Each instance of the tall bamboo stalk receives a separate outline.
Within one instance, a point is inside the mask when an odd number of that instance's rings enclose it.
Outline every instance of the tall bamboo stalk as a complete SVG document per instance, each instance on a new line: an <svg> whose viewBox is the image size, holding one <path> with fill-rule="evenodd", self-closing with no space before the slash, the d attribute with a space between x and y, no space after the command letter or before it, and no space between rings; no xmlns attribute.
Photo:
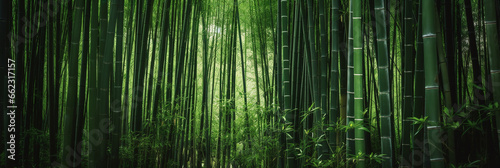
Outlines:
<svg viewBox="0 0 500 168"><path fill-rule="evenodd" d="M319 114L322 116L326 115L328 110L327 96L328 94L328 83L327 76L328 72L327 68L328 56L328 40L327 31L326 10L325 11L326 6L324 0L319 0L318 6L319 10L319 21L320 25L319 29L320 37L320 51L319 66L319 70L320 78L319 76L318 86L320 90L321 97L320 104L321 109ZM321 160L326 159L329 152L327 141L327 137L324 132L324 123L323 119L319 119L321 127L317 128L320 130L319 137L324 135L325 138L318 139L322 149L318 152L321 157L318 158Z"/></svg>
<svg viewBox="0 0 500 168"><path fill-rule="evenodd" d="M416 45L417 43L417 48L415 58L415 72L414 79L415 83L414 90L414 103L413 117L422 118L424 117L424 94L425 92L424 63L422 31L422 4L420 0L418 11L418 22L417 37L416 35L417 40ZM413 137L412 150L413 148L412 157L412 167L423 167L424 157L424 135L425 129L419 130L420 125L413 125L412 130Z"/></svg>
<svg viewBox="0 0 500 168"><path fill-rule="evenodd" d="M414 31L413 24L415 23L413 20L413 6L411 1L405 1L404 4L404 43L403 51L404 55L404 77L403 75L404 84L403 88L404 92L402 118L402 131L401 140L402 138L401 147L402 153L400 162L402 167L410 167L411 163L411 152L410 139L412 135L410 131L412 121L409 119L413 113L413 82L414 50Z"/></svg>
<svg viewBox="0 0 500 168"><path fill-rule="evenodd" d="M123 117L122 95L123 69L122 65L123 49L123 26L124 0L116 0L116 11L117 9L116 18L116 51L114 71L114 78L113 95L111 100L112 106L112 123L113 127L112 136L111 151L112 161L112 165L119 167L120 165L119 148L121 144L121 134L122 130L121 128Z"/></svg>
<svg viewBox="0 0 500 168"><path fill-rule="evenodd" d="M332 0L332 13L331 22L332 20L331 37L332 41L331 46L331 54L330 77L330 104L329 108L330 110L328 115L329 117L329 126L334 128L329 132L328 137L329 145L335 150L337 146L337 138L338 138L336 129L340 114L339 107L339 69L338 65L339 49L339 37L341 34L339 33L340 21L340 16L339 7L340 3L339 0Z"/></svg>
<svg viewBox="0 0 500 168"><path fill-rule="evenodd" d="M497 104L500 103L500 57L499 55L500 51L498 42L497 21L495 10L495 1L491 0L484 0L484 8L485 12L484 19L484 23L486 27L487 39L487 45L489 57L491 80L492 81L494 100ZM500 114L496 113L495 112L498 137L500 140Z"/></svg>
<svg viewBox="0 0 500 168"><path fill-rule="evenodd" d="M109 99L111 95L110 92L113 89L110 89L110 82L112 75L113 68L112 67L114 43L115 30L116 18L116 0L112 0L111 4L111 10L110 15L109 24L106 30L106 36L103 50L104 48L102 59L102 63L99 69L99 92L98 96L100 100L99 106L99 117L98 121L100 125L101 123L110 124L110 112L116 112L111 110L110 101ZM100 164L105 163L102 167L107 165L108 157L107 150L109 138L109 130L106 129L103 133L103 139L102 144L98 145L98 149L97 153L99 157L97 160ZM105 6L106 8L108 4L100 4ZM100 19L103 21L108 21L106 16L106 20Z"/></svg>
<svg viewBox="0 0 500 168"><path fill-rule="evenodd" d="M353 72L354 74L353 55L353 24L352 26L353 21L352 17L353 13L352 8L352 0L350 0L349 3L348 26L348 30L347 59L347 96L346 119L346 123L349 127L353 126L355 122L354 105L354 77ZM349 129L346 133L346 157L350 162L356 153L355 148L355 133L354 129Z"/></svg>
<svg viewBox="0 0 500 168"><path fill-rule="evenodd" d="M363 52L362 31L362 26L361 22L362 18L362 6L360 1L351 1L352 9L353 12L352 17L352 23L353 45L353 64L354 68L353 73L354 77L354 123L364 127L364 119L363 88ZM365 154L365 133L361 127L355 129L355 147L356 155ZM361 168L365 167L365 157L361 157L357 159L356 168Z"/></svg>
<svg viewBox="0 0 500 168"><path fill-rule="evenodd" d="M281 48L282 58L282 80L283 98L284 108L283 110L286 115L285 127L292 126L294 117L291 109L291 100L290 67L289 43L288 20L288 0L281 0L281 30L282 44ZM291 167L294 163L293 162L295 159L292 152L287 153L286 161L287 167ZM287 133L292 136L286 136L286 142L285 146L291 145L293 144L293 132Z"/></svg>
<svg viewBox="0 0 500 168"><path fill-rule="evenodd" d="M386 22L386 15L385 0L376 0L375 3L376 27L377 39L377 54L379 89L380 116L379 120L381 127L380 133L381 143L381 153L385 155L381 165L384 167L392 167L393 163L392 130L393 128L391 119L392 111L392 105L390 89L389 64L389 57L387 33Z"/></svg>
<svg viewBox="0 0 500 168"><path fill-rule="evenodd" d="M99 128L97 117L98 113L97 112L97 100L96 98L98 94L97 83L97 57L98 53L97 48L99 40L98 37L99 30L98 29L98 4L95 0L92 4L91 11L91 31L90 56L89 66L88 93L90 98L89 101L89 106L88 119L89 117L88 131L92 133L92 130L98 130ZM89 167L97 167L97 162L96 164L97 156L97 149L94 147L98 144L91 139L89 135L88 143L92 146L89 155L89 164L88 162Z"/></svg>
<svg viewBox="0 0 500 168"><path fill-rule="evenodd" d="M62 159L62 163L67 166L72 167L79 165L82 161L80 156L76 150L75 152L76 147L75 140L76 140L75 131L76 127L77 105L77 95L77 91L78 83L77 85L78 77L78 65L79 45L81 29L82 18L82 14L84 2L83 0L76 0L76 6L73 15L74 20L73 20L71 41L70 52L68 63L69 74L68 89L68 98L65 115L64 131L63 154Z"/></svg>
<svg viewBox="0 0 500 168"><path fill-rule="evenodd" d="M436 15L436 9L435 2L431 0L422 0L422 14L422 35L424 46L424 57L425 63L424 67L425 79L425 114L428 118L429 123L427 125L429 145L429 150L431 166L437 168L444 167L444 160L441 146L442 146L440 138L441 138L440 114L439 93L439 83L437 57L437 52L436 27L435 23Z"/></svg>
<svg viewBox="0 0 500 168"><path fill-rule="evenodd" d="M442 84L443 90L444 104L448 111L449 115L444 116L444 122L453 123L452 115L454 115L454 109L452 104L452 100L450 87L450 83L448 69L448 64L445 57L444 53L442 35L441 26L438 15L435 23L436 28L437 26L436 33L437 46L438 54L438 58L439 64L438 64L441 75ZM454 134L453 130L447 130L447 137L446 141L447 147L447 152L448 163L452 164L456 164L455 161L455 144L454 146L455 141Z"/></svg>

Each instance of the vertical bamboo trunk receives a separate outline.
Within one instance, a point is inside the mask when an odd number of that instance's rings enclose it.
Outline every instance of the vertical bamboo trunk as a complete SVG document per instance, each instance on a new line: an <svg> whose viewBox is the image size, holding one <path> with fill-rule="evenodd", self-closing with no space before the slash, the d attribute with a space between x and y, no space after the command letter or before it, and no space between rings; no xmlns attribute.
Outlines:
<svg viewBox="0 0 500 168"><path fill-rule="evenodd" d="M424 62L422 34L422 4L420 0L418 11L418 23L417 37L417 48L415 62L415 72L414 79L415 83L414 92L414 103L413 117L420 118L424 118L424 92L425 94ZM424 159L424 132L426 132L426 129L419 130L419 128L426 128L419 125L413 125L412 129L413 137L412 145L413 150L412 155L412 166L418 168L423 167Z"/></svg>
<svg viewBox="0 0 500 168"><path fill-rule="evenodd" d="M401 140L402 138L401 147L402 153L400 162L402 167L411 167L411 151L410 140L412 135L410 131L412 121L409 119L413 113L413 75L414 55L413 57L414 49L414 31L413 24L415 23L413 20L413 6L411 1L405 1L404 4L404 38L404 45L403 49L404 57L404 74L403 78L404 87L403 85L404 95L403 101L402 122L402 131Z"/></svg>
<svg viewBox="0 0 500 168"><path fill-rule="evenodd" d="M88 93L90 98L89 101L89 110L88 115L89 121L88 128L89 136L88 140L88 144L90 144L89 163L88 162L89 167L98 167L96 162L97 158L97 150L95 147L97 143L93 137L92 133L98 130L99 128L97 120L98 116L97 109L97 100L96 98L98 93L97 84L97 55L98 53L97 48L99 40L98 37L99 30L98 29L98 3L94 0L91 5L92 5L91 10L91 28L90 57L89 66Z"/></svg>
<svg viewBox="0 0 500 168"><path fill-rule="evenodd" d="M319 10L320 36L320 54L319 65L320 75L318 83L318 86L320 90L321 99L319 103L321 107L319 115L323 116L326 115L328 110L327 98L328 92L327 68L328 56L328 43L327 30L326 13L325 8L326 8L324 0L319 0L318 6ZM319 153L320 156L319 159L322 160L326 159L329 152L327 141L327 136L324 136L325 138L320 139L319 142L321 146ZM324 130L323 119L319 119L321 127L317 128L320 130L319 136L325 135Z"/></svg>
<svg viewBox="0 0 500 168"><path fill-rule="evenodd" d="M182 96L186 89L185 87L181 90L181 86L185 85L184 74L189 74L183 68L189 66L184 66L188 59L187 53L188 49L189 29L192 8L192 1L188 0L185 4L185 10L186 12L182 15L183 19L181 33L179 34L181 39L179 43L180 47L177 51L177 64L175 82L175 91L174 98L179 98ZM179 122L183 125L181 127L184 131L181 131L181 135L177 137L177 141L178 147L179 154L180 156L176 158L177 162L182 165L187 163L182 159L185 159L181 152L187 151L185 145L184 140L186 132L186 126L187 122L185 121L190 121L186 113L186 109L184 109L177 112L187 119L183 122ZM185 101L181 99L177 100L174 99L174 104L179 104L181 108Z"/></svg>
<svg viewBox="0 0 500 168"><path fill-rule="evenodd" d="M200 125L200 137L202 138L201 151L197 153L199 154L198 167L201 167L202 158L206 161L204 163L207 167L211 167L211 163L209 150L210 136L209 138L208 121L209 121L208 116L208 92L209 80L208 80L210 69L209 70L208 45L209 41L207 35L208 28L206 19L208 14L209 14L209 10L208 5L202 4L202 10L203 14L202 18L202 36L203 48L202 52L203 58L203 67L202 65L203 71L202 82L203 86L202 95L202 99Z"/></svg>
<svg viewBox="0 0 500 168"><path fill-rule="evenodd" d="M331 19L332 23L331 34L331 54L330 77L330 105L329 109L330 109L328 116L329 116L329 126L333 128L329 133L328 140L330 145L335 152L337 148L337 140L338 136L336 131L338 126L339 122L338 122L340 114L339 107L339 69L338 65L339 49L339 40L341 35L339 31L340 23L340 16L339 7L340 3L339 0L332 0L332 15Z"/></svg>
<svg viewBox="0 0 500 168"><path fill-rule="evenodd" d="M111 152L112 160L111 164L117 167L121 166L120 165L119 149L121 144L121 128L123 117L122 95L123 69L122 65L123 47L123 26L124 0L116 0L116 36L116 53L114 71L114 78L113 95L111 100L112 106L112 121L113 129L111 134L112 138Z"/></svg>
<svg viewBox="0 0 500 168"><path fill-rule="evenodd" d="M178 21L177 17L177 13L176 6L179 4L177 3L172 2L172 10L171 21L169 24L171 25L169 35L169 40L170 42L168 48L168 52L167 75L165 103L171 105L166 109L172 111L173 107L172 101L173 81L172 83L174 72L173 73L174 57L174 48L175 46L174 39L176 36L176 22ZM174 143L175 143L175 140L176 130L174 129L177 124L177 122L173 123L175 124L170 124L169 127L169 134L167 138L169 142ZM171 150L177 148L173 145L164 157L166 158L170 156L177 157L173 154L177 151ZM168 164L172 164L171 161L170 163L166 163ZM172 113L173 116L176 113ZM172 121L176 121L178 120L174 120Z"/></svg>
<svg viewBox="0 0 500 168"><path fill-rule="evenodd" d="M36 64L32 68L33 71L30 73L34 76L29 77L34 79L35 91L34 103L35 111L33 111L33 125L34 131L42 131L42 113L37 109L43 109L43 104L44 76L45 76L43 63L45 62L46 36L46 26L40 26L43 24L39 23L39 31L44 33L42 33L34 39L34 45L33 50L35 51L33 60ZM33 138L33 152L30 154L33 156L32 161L36 164L40 162L40 157L41 139L37 138ZM34 19L38 19L40 20L44 17L46 17L46 14L41 12L40 8L43 5L39 4L35 4L34 14ZM77 140L77 135L75 131L75 143ZM77 147L75 144L73 150L77 151ZM78 109L77 110L77 114L79 114ZM79 153L78 151L74 153ZM78 102L75 104L78 105Z"/></svg>
<svg viewBox="0 0 500 168"><path fill-rule="evenodd" d="M62 158L62 162L65 166L74 167L80 164L82 160L81 155L80 157L79 152L75 151L76 147L75 141L76 139L75 132L76 126L77 106L77 97L78 65L79 45L81 29L82 17L83 4L84 0L76 0L76 6L73 15L74 20L73 20L71 41L69 58L68 65L69 72L68 91L68 98L65 115L64 132L63 153Z"/></svg>
<svg viewBox="0 0 500 168"><path fill-rule="evenodd" d="M343 14L338 16L342 18L339 27L339 44L343 44L339 46L339 56L340 82L339 80L340 86L340 90L339 113L340 111L339 120L340 120L339 124L346 125L347 96L347 86L348 82L347 77L347 47L346 43L348 40L348 34L346 30L347 29L346 24L346 16L350 15L342 12ZM346 138L346 131L339 131L339 136L337 139L338 143L344 143ZM347 158L344 152L339 158L344 160ZM339 10L339 14L341 8L344 3L340 3Z"/></svg>
<svg viewBox="0 0 500 168"><path fill-rule="evenodd" d="M140 73L144 68L141 63L145 56L142 56L142 49L143 43L147 43L147 41L143 41L144 35L141 24L143 24L144 19L140 16L143 14L142 4L137 2L136 7L136 11L135 15L136 19L135 21L136 29L135 36L134 65L134 73L132 85L132 98L131 102L132 106L131 111L131 132L137 133L142 131L142 107L143 79L144 75ZM136 160L134 160L134 166L136 166ZM138 152L134 151L135 155Z"/></svg>
<svg viewBox="0 0 500 168"><path fill-rule="evenodd" d="M153 90L157 91L158 88L154 88L154 83L153 85L154 79L154 74L156 58L157 53L156 50L157 39L158 37L157 35L158 31L159 23L156 23L155 26L154 33L151 33L151 38L150 36L152 43L151 49L152 54L150 59L149 62L149 71L146 71L146 74L148 74L148 78L147 83L148 83L147 88L147 92L145 93L145 97L144 101L148 102L145 106L145 111L147 116L146 119L147 120L153 121L156 117L157 115L157 111L152 111L151 107L152 107L154 103L153 96ZM161 16L159 15L160 9L158 9L156 15L161 19Z"/></svg>
<svg viewBox="0 0 500 168"><path fill-rule="evenodd" d="M110 88L112 77L113 67L112 63L113 59L113 53L115 36L116 10L116 0L112 0L111 4L111 8L109 22L106 31L101 33L106 33L105 38L104 48L102 59L102 63L99 69L99 92L98 96L100 100L99 106L99 117L98 121L102 126L102 123L110 125L110 112L116 113L111 109L110 102L110 96L112 96L110 93L111 89ZM109 138L110 129L105 127L103 131L102 129L103 136L104 134L102 144L98 145L98 151L97 151L99 158L96 159L100 164L100 166L107 167L108 161L109 156L107 151ZM107 22L107 16L104 20L101 16L101 22ZM107 1L104 5L100 7L107 7ZM107 12L103 12L106 14L107 15Z"/></svg>
<svg viewBox="0 0 500 168"><path fill-rule="evenodd" d="M316 32L313 9L313 4L312 0L307 0L307 14L309 43L309 47L311 63L310 71L312 78L313 100L314 107L321 108L322 103L321 94L321 78L320 73L321 75L320 67L321 63L316 52L316 37L315 39ZM314 127L316 127L313 138L318 138L318 144L322 145L315 145L316 150L317 158L321 160L323 152L321 136L323 135L322 126L322 109L314 111L313 119Z"/></svg>
<svg viewBox="0 0 500 168"><path fill-rule="evenodd" d="M284 13L283 10L284 9L283 4L288 4L280 1L276 1L278 6L277 13L277 23L276 25L277 33L276 45L275 49L277 53L275 57L275 64L276 68L272 68L275 75L275 81L277 84L276 91L277 89L277 97L274 102L280 105L284 105L283 99L284 95L283 76L283 45L283 40L282 36L283 32L283 19L282 17ZM287 153L285 152L286 148L286 137L282 134L278 134L279 144L279 153L277 161L277 167L282 168L286 166L286 161ZM259 42L262 42L262 35L260 35L261 30L261 25L257 23L256 27L258 32L254 35L258 38ZM262 86L267 87L266 79L264 73L266 70L261 63L261 72L263 72L262 79ZM264 89L263 93L264 103L264 107L268 107L267 94L267 89ZM257 1L254 1L255 11L256 15L260 12ZM286 109L273 108L274 113L280 115L280 113ZM269 122L269 125L272 125L271 120L266 116L270 115L263 114L266 118L265 122ZM260 53L263 53L263 48L261 43L259 46ZM277 120L281 121L281 118L277 118ZM261 61L262 59L262 54L261 54ZM287 16L287 13L284 15Z"/></svg>
<svg viewBox="0 0 500 168"><path fill-rule="evenodd" d="M452 99L451 95L450 84L447 61L444 54L443 47L442 33L439 18L439 16L435 16L437 17L435 21L436 31L437 37L436 35L437 45L439 66L439 70L440 70L443 90L444 104L448 111L448 115L444 115L444 122L452 124L453 122L452 116L454 115L454 109L452 105ZM455 145L454 130L448 130L447 133L446 146L447 144L447 163L451 164L455 164ZM453 44L448 44L451 45Z"/></svg>
<svg viewBox="0 0 500 168"><path fill-rule="evenodd" d="M219 106L219 123L217 145L216 162L216 166L214 167L220 167L221 165L225 165L225 159L224 161L225 155L222 151L224 147L224 143L223 143L225 139L222 135L223 129L224 119L223 115L224 111L224 106ZM219 67L219 76L220 80L219 87L219 103L222 105L226 105L224 104L223 95L224 85L221 83L224 83L226 77L224 73L222 73L226 67L225 64L220 64ZM223 56L224 50L222 50L222 45L224 41L224 35L226 31L222 31L221 36L222 41L221 39L220 63L225 62L225 57ZM223 15L222 20L222 28L220 29L224 30L226 21L226 15ZM223 10L224 12L225 10L225 4ZM222 154L222 159L221 157Z"/></svg>
<svg viewBox="0 0 500 168"><path fill-rule="evenodd" d="M50 139L49 137L50 145L49 149L50 157L50 163L57 162L59 144L58 146L58 132L59 134L58 125L58 103L56 98L59 94L58 84L56 83L57 75L59 75L55 73L55 67L58 65L54 63L55 58L54 45L54 41L57 41L54 34L55 17L51 17L49 22L48 33L49 40L47 58L47 86L48 84L47 93L47 106L49 121L49 131ZM24 16L24 1L20 1L19 3L23 3L19 6L18 10L22 10L22 14L18 14L22 19ZM17 71L20 75L25 73ZM19 93L23 93L23 91L18 89ZM17 58L15 59L19 61L24 62ZM17 27L20 27L20 24L18 23ZM17 81L22 84L22 81ZM21 95L17 96L21 98ZM24 55L21 56L24 58Z"/></svg>
<svg viewBox="0 0 500 168"><path fill-rule="evenodd" d="M255 78L255 87L256 97L255 104L257 108L260 108L260 95L259 78L259 74L257 58L257 54L253 54L252 59ZM257 53L257 47L255 35L255 24L250 26L250 34L252 45L252 53ZM257 139L258 138L259 142L262 142L261 139L263 136L262 134L263 130L262 125L263 121L259 120L257 123L258 127L257 129L259 132ZM281 40L277 39L276 42L276 53L282 53L278 46L281 46ZM280 38L280 23L279 21L277 25L276 23L277 31L276 36ZM250 10L252 13L256 11L254 8L254 5L250 5ZM261 110L257 111L257 116L260 118L262 115ZM258 19L252 15L250 20L253 22ZM259 162L259 164L264 164L268 161L266 160ZM276 12L277 17L276 15L277 20L280 20L280 18ZM280 57L275 57L275 60L279 58ZM280 11L280 8L278 8L278 11ZM280 4L279 1L278 4ZM280 54L275 54L278 55Z"/></svg>
<svg viewBox="0 0 500 168"><path fill-rule="evenodd" d="M130 3L130 6L128 7L129 11L127 27L127 34L126 47L126 65L124 68L124 72L126 72L125 85L124 94L123 92L124 97L123 102L125 106L124 111L124 117L122 126L124 134L128 133L129 125L128 126L129 118L129 105L132 103L129 103L129 90L131 90L129 86L131 75L132 70L131 65L132 50L134 46L133 44L134 38L134 33L132 33L132 24L134 20L134 12L135 6L134 8L135 3Z"/></svg>
<svg viewBox="0 0 500 168"><path fill-rule="evenodd" d="M347 164L349 165L353 158L356 153L355 148L355 132L352 128L355 122L354 105L354 76L353 45L353 24L352 26L353 21L352 16L353 18L352 4L354 3L350 0L348 4L349 4L348 25L348 29L347 60L347 96L346 119L346 124L349 128L346 133L346 157L349 162Z"/></svg>
<svg viewBox="0 0 500 168"><path fill-rule="evenodd" d="M83 31L83 43L81 63L79 90L79 94L78 113L76 127L76 151L81 151L83 147L83 140L82 140L84 132L85 117L84 114L86 114L87 107L86 103L88 99L87 89L87 76L89 49L90 17L91 2L89 0L85 2L85 15L83 19L84 26Z"/></svg>
<svg viewBox="0 0 500 168"><path fill-rule="evenodd" d="M392 108L390 88L389 63L389 57L387 32L386 23L386 15L385 0L376 0L375 3L376 27L377 39L377 54L379 89L380 117L379 122L381 126L380 134L381 142L381 153L385 155L382 163L382 167L392 167L393 163L392 130L393 128L391 119L393 109Z"/></svg>
<svg viewBox="0 0 500 168"><path fill-rule="evenodd" d="M98 55L98 62L97 69L98 67L97 78L97 99L96 97L97 109L96 116L95 120L98 128L100 128L100 124L103 123L109 124L109 72L107 71L111 70L109 66L110 65L109 58L107 61L106 54L106 38L107 34L108 14L108 0L100 0L99 5L99 32ZM109 137L108 132L104 132L101 130L97 130L102 136L102 140L100 143L96 143L95 148L96 155L95 160L97 167L107 167L107 148Z"/></svg>
<svg viewBox="0 0 500 168"><path fill-rule="evenodd" d="M487 39L487 45L489 57L491 79L493 86L492 84L493 93L494 97L493 98L497 105L500 101L500 63L499 49L498 38L497 23L497 19L495 13L496 8L495 7L495 2L492 0L485 0L484 3L485 12L484 19L484 23L486 27ZM500 114L496 113L495 112L497 130L498 134L498 139L500 139Z"/></svg>
<svg viewBox="0 0 500 168"><path fill-rule="evenodd" d="M165 67L167 54L168 44L168 40L170 28L170 11L171 1L165 1L163 5L164 9L163 9L160 34L161 36L160 41L160 45L159 58L160 56L159 64L158 77L156 85L157 91L155 95L153 107L153 112L157 112L161 115L164 112L160 106L167 103L165 100L165 90L170 90L165 85ZM166 145L163 149L165 152L161 153L162 157L159 162L159 166L162 167L166 166L166 162L165 158L168 157L168 152L166 152L167 147ZM167 135L160 135L161 130L157 128L157 135L159 136L159 140L168 142ZM160 127L171 124L166 124L161 121L159 116L158 118L153 119L158 123L158 127Z"/></svg>
<svg viewBox="0 0 500 168"><path fill-rule="evenodd" d="M291 92L292 108L294 109L298 109L293 111L294 115L292 127L294 130L294 144L298 144L299 147L301 142L306 142L299 137L303 137L303 129L304 129L300 113L305 110L307 106L304 105L304 99L305 95L303 95L302 88L304 84L303 71L303 64L304 60L302 56L305 52L303 50L299 50L299 48L303 47L305 43L303 41L299 33L302 32L302 17L299 16L300 12L300 7L299 2L295 2L293 9L293 27L294 28L290 27L292 35L291 41L292 43L290 52L291 64L291 84L292 94ZM295 165L304 165L300 162L302 159L297 157L297 152L293 150L295 158ZM296 149L289 148L289 149L296 150ZM292 16L292 14L289 15Z"/></svg>
<svg viewBox="0 0 500 168"><path fill-rule="evenodd" d="M244 133L246 137L248 145L247 147L251 149L252 147L251 139L251 135L249 131L251 129L250 127L248 109L247 91L246 82L245 60L244 58L245 56L243 50L244 50L243 46L243 42L241 34L242 34L241 29L241 24L239 10L239 6L237 5L236 13L237 17L237 23L239 36L240 46L240 57L242 72L243 87L244 105L245 118L244 121L244 128L245 132ZM207 140L208 138L208 132L207 134ZM207 117L208 115L208 110L207 112ZM208 73L207 71L207 75L208 77ZM208 158L207 156L207 160L208 162ZM205 51L208 52L208 51L209 50ZM208 44L208 39L207 42ZM207 82L208 84L208 79Z"/></svg>
<svg viewBox="0 0 500 168"><path fill-rule="evenodd" d="M457 2L450 0L445 0L445 12L444 10L445 22L444 32L445 38L445 46L447 58L449 61L448 68L449 78L450 82L451 100L454 110L454 111L458 110L458 106L456 106L457 102L457 92L458 94L457 87L457 80L458 76L456 76L456 68L457 70L456 63L457 53L455 48L457 43L456 42L455 34L458 33L454 30L459 30L461 31L460 27L457 29L454 23L456 19L454 18L463 18L459 16L452 15L455 9ZM454 31L446 31L448 30L452 30Z"/></svg>
<svg viewBox="0 0 500 168"><path fill-rule="evenodd" d="M429 151L431 166L437 168L444 167L444 161L441 145L441 127L439 124L440 120L439 87L439 83L437 57L436 27L435 23L436 15L436 9L435 2L431 0L422 0L422 14L422 35L424 46L424 57L425 63L424 67L425 79L425 114L428 118L429 122L426 129L428 130Z"/></svg>
<svg viewBox="0 0 500 168"><path fill-rule="evenodd" d="M364 120L363 89L363 53L362 30L361 32L362 26L361 22L362 18L362 6L360 1L351 1L352 9L352 23L353 45L352 44L353 52L353 64L354 96L354 124L364 127ZM365 135L363 129L359 128L354 129L355 137L354 139L355 143L355 148L356 154L365 154ZM365 167L365 159L362 155L362 157L358 158L356 165L357 168L361 168Z"/></svg>
<svg viewBox="0 0 500 168"><path fill-rule="evenodd" d="M293 117L294 119L293 113L291 110L291 85L290 81L291 77L290 72L290 61L289 48L288 15L288 4L287 0L281 0L281 30L282 44L281 48L282 56L281 54L282 60L282 82L283 88L282 86L283 100L283 108L284 106L283 112L286 114L285 127L290 127L293 123ZM288 152L286 157L286 167L289 167L293 165L295 160L293 152ZM293 146L293 132L289 132L290 136L286 136L286 144L281 145L288 146Z"/></svg>
<svg viewBox="0 0 500 168"><path fill-rule="evenodd" d="M474 100L473 102L477 103L480 105L484 105L485 103L485 96L483 90L479 89L479 88L483 87L482 81L483 81L481 73L481 67L479 58L478 53L479 55L477 44L474 22L472 14L472 5L470 0L465 0L464 2L465 10L467 25L469 44L469 50L471 55L471 59L473 70L473 79L474 85L476 85L479 87L475 87L474 92Z"/></svg>

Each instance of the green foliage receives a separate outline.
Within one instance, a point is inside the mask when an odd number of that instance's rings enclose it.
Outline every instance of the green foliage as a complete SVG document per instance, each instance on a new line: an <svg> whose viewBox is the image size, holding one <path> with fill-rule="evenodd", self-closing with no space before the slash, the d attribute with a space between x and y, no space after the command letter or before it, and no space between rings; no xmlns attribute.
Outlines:
<svg viewBox="0 0 500 168"><path fill-rule="evenodd" d="M415 135L419 133L424 127L425 125L428 121L427 118L428 120L428 116L426 116L422 118L414 117L413 117L408 118L414 122L411 124L415 125L418 125L417 132L416 130Z"/></svg>
<svg viewBox="0 0 500 168"><path fill-rule="evenodd" d="M38 1L15 0L3 2L0 21L9 31L0 32L1 37L13 37L2 42L1 54L16 60L16 99L18 108L16 122L16 155L23 157L15 167L50 167L52 161L62 162L72 154L81 155L81 165L62 164L67 167L191 167L350 167L366 165L372 167L406 167L395 158L408 157L410 147L423 139L424 131L438 153L431 159L446 160L444 167L495 167L493 160L498 158L497 130L500 124L498 57L496 18L498 5L495 0L445 1L424 0L420 3L397 0L354 1L326 0L282 1L260 0L149 0L141 1L119 0L86 0L62 1L53 7L53 13L47 13ZM452 156L460 151L460 146L451 146L453 142L470 145L466 157ZM93 145L89 133L98 129L103 143ZM26 38L25 23L37 28ZM66 147L75 148L80 144L82 151L67 151ZM0 104L5 105L5 94L3 89ZM111 123L108 133L100 128ZM446 139L455 134L461 136L456 139ZM10 68L0 63L1 71ZM408 120L416 127L411 132ZM0 167L8 164L1 158ZM5 149L0 157L7 158ZM429 156L424 156L425 163L430 160ZM7 83L3 78L0 85Z"/></svg>
<svg viewBox="0 0 500 168"><path fill-rule="evenodd" d="M450 165L450 168L466 168L479 167L480 165L480 161L482 160L476 160L474 161L473 161L469 163L464 164L456 166L453 164Z"/></svg>

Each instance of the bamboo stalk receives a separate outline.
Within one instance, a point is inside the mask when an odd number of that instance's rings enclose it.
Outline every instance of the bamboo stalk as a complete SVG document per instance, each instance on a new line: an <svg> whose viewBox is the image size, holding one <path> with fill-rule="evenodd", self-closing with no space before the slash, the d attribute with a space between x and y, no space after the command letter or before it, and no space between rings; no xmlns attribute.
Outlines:
<svg viewBox="0 0 500 168"><path fill-rule="evenodd" d="M498 42L497 21L495 10L495 2L492 0L484 0L484 7L485 13L484 18L484 22L487 35L486 37L487 41L487 45L489 57L491 79L493 88L494 101L498 104L500 101L500 57L499 55L500 51ZM500 140L500 113L495 113L498 138Z"/></svg>
<svg viewBox="0 0 500 168"><path fill-rule="evenodd" d="M393 153L392 130L393 128L391 120L391 116L393 111L391 102L390 81L389 70L388 43L386 23L386 17L385 0L379 0L375 2L376 27L377 39L377 54L379 89L380 117L379 121L381 126L380 134L381 140L381 153L384 154L384 159L382 162L382 167L388 167L388 168L393 166Z"/></svg>
<svg viewBox="0 0 500 168"><path fill-rule="evenodd" d="M431 0L423 0L422 9L423 9L422 22L422 36L424 44L424 57L425 63L424 67L425 77L425 114L428 118L429 122L426 129L428 130L429 150L431 166L437 168L444 167L444 160L441 145L441 129L440 122L439 85L437 57L437 52L436 27L435 23L436 15L436 10L435 2Z"/></svg>

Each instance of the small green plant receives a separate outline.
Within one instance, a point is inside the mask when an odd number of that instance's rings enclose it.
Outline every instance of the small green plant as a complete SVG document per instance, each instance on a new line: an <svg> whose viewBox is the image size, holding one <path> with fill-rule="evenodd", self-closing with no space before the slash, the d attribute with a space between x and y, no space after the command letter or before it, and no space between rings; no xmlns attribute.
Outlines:
<svg viewBox="0 0 500 168"><path fill-rule="evenodd" d="M419 126L416 132L415 131L415 135L419 133L427 122L428 122L428 116L426 116L422 118L414 117L413 117L408 118L414 122L411 124L416 125L418 125Z"/></svg>
<svg viewBox="0 0 500 168"><path fill-rule="evenodd" d="M450 168L467 168L478 167L480 166L480 162L482 161L479 160L475 160L475 161L468 163L456 166L454 164L450 164Z"/></svg>
<svg viewBox="0 0 500 168"><path fill-rule="evenodd" d="M364 124L360 122L356 123L351 121L352 122L348 122L350 123L346 125L339 125L340 129L346 132L349 130L354 129L360 129L365 131L369 133L370 133L370 130L368 128L364 127Z"/></svg>

